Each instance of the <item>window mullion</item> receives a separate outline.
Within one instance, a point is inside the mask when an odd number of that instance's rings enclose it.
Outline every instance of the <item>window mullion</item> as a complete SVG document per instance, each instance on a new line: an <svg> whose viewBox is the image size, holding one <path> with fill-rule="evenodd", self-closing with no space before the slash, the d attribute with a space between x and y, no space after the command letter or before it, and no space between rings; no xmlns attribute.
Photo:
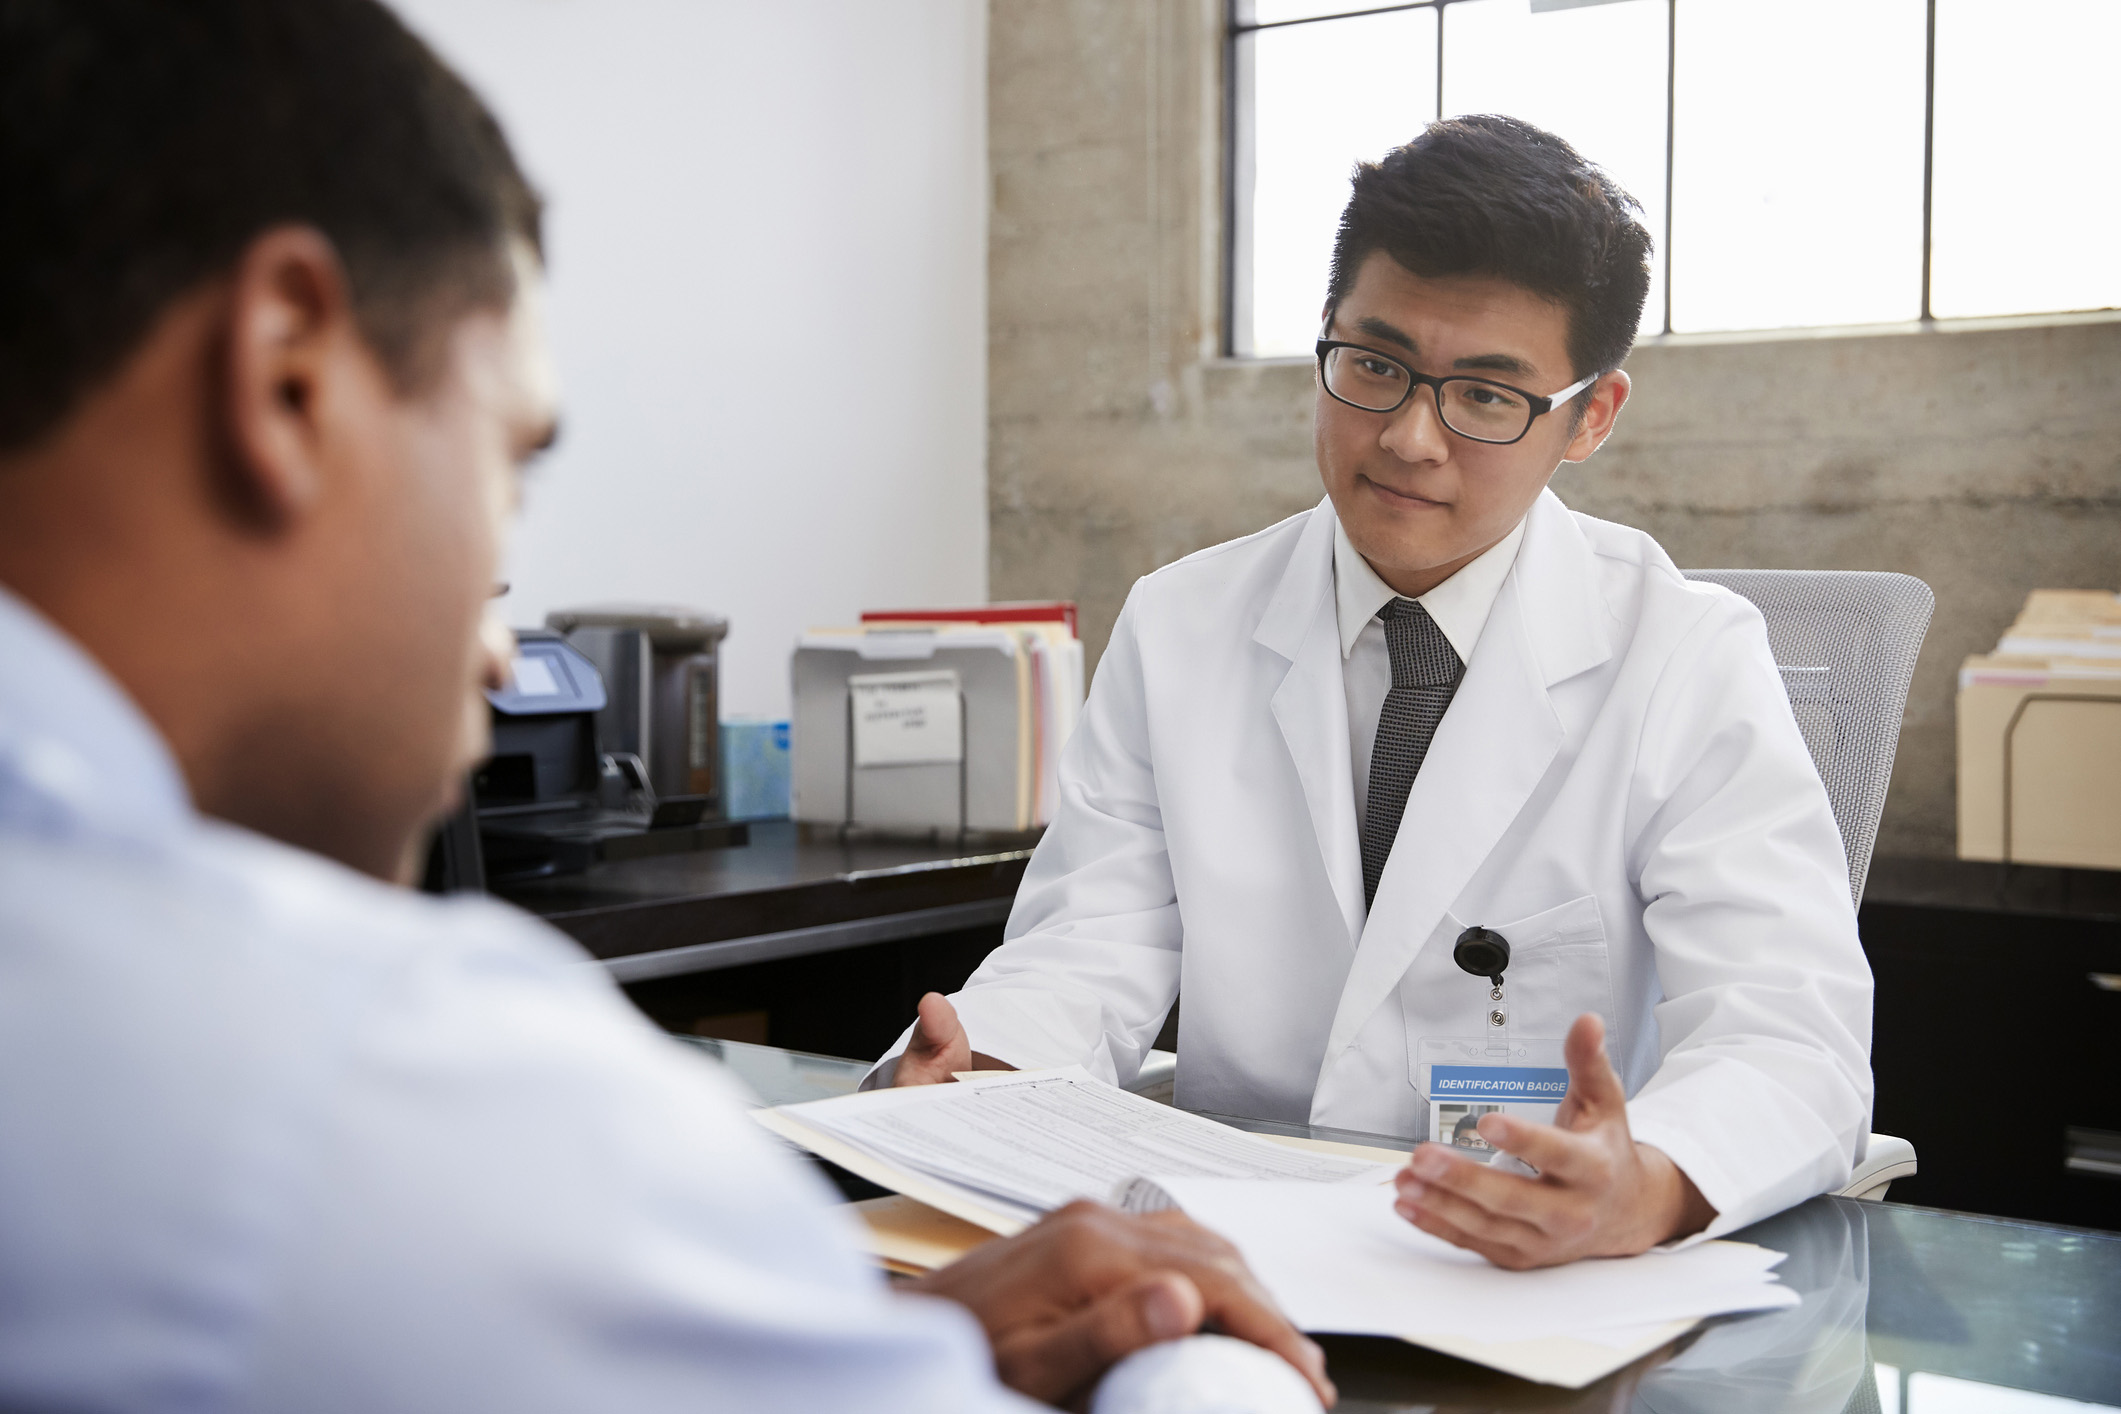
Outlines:
<svg viewBox="0 0 2121 1414"><path fill-rule="evenodd" d="M1937 0L1928 0L1927 9L1923 178L1922 189L1922 239L1919 319L1925 324L1932 323L1931 281L1934 165L1934 128L1935 124Z"/></svg>
<svg viewBox="0 0 2121 1414"><path fill-rule="evenodd" d="M1674 265L1672 244L1674 225L1673 215L1675 191L1674 174L1676 107L1676 11L1678 0L1668 0L1668 24L1665 201L1663 239L1663 254L1666 268L1663 284L1663 307L1662 334L1672 334Z"/></svg>
<svg viewBox="0 0 2121 1414"><path fill-rule="evenodd" d="M1444 114L1444 61L1447 24L1445 10L1449 0L1436 0L1436 64L1434 118L1439 122Z"/></svg>

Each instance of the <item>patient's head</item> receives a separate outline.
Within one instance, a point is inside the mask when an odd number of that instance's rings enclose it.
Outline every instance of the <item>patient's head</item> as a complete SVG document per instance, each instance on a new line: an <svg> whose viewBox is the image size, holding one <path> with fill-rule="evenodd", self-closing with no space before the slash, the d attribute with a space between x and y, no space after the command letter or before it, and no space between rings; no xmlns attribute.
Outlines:
<svg viewBox="0 0 2121 1414"><path fill-rule="evenodd" d="M201 808L384 876L403 876L429 821L484 745L480 685L502 671L501 646L480 633L521 465L552 436L553 394L539 326L538 205L491 115L457 77L373 0L0 0L0 395L0 582L73 635L120 681L170 741Z"/></svg>

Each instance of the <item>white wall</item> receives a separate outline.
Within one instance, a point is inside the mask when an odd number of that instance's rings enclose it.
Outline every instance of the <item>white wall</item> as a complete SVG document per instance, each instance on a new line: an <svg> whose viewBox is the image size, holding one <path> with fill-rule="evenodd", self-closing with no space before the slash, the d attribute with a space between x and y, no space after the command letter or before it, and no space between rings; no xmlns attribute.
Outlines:
<svg viewBox="0 0 2121 1414"><path fill-rule="evenodd" d="M547 197L552 321L564 399L562 442L534 472L510 570L509 623L538 624L551 607L616 598L671 601L724 612L733 621L724 667L724 714L787 713L787 652L803 627L850 621L861 608L986 599L985 3L967 0L394 0L402 14L469 78L499 114L529 175Z"/></svg>

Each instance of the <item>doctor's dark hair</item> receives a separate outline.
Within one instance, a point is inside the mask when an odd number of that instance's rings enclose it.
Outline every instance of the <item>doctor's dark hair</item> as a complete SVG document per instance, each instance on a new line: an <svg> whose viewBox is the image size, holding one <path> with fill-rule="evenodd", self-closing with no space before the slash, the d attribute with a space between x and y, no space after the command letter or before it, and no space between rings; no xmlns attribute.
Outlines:
<svg viewBox="0 0 2121 1414"><path fill-rule="evenodd" d="M0 451L19 450L50 434L88 393L115 373L173 301L230 270L253 239L275 224L305 224L323 232L344 262L358 325L403 394L431 372L436 336L475 307L505 307L515 291L510 238L540 246L540 206L490 112L457 75L376 0L0 0L0 368Z"/></svg>
<svg viewBox="0 0 2121 1414"><path fill-rule="evenodd" d="M1381 249L1405 269L1424 277L1476 274L1498 277L1562 306L1568 315L1568 350L1575 378L1618 368L1631 348L1648 291L1651 238L1641 222L1639 203L1562 139L1514 118L1486 115L1441 120L1378 162L1358 164L1334 246L1327 305L1336 309L1368 255Z"/></svg>

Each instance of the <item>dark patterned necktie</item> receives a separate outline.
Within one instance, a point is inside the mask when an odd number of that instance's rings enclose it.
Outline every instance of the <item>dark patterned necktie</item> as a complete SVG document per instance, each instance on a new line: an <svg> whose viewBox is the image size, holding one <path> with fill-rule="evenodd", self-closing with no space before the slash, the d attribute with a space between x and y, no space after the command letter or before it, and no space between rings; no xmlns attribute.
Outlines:
<svg viewBox="0 0 2121 1414"><path fill-rule="evenodd" d="M1413 600L1397 597L1381 610L1393 680L1380 713L1370 764L1366 812L1361 840L1366 908L1373 901L1414 781L1438 725L1451 702L1463 673L1462 661L1424 607Z"/></svg>

